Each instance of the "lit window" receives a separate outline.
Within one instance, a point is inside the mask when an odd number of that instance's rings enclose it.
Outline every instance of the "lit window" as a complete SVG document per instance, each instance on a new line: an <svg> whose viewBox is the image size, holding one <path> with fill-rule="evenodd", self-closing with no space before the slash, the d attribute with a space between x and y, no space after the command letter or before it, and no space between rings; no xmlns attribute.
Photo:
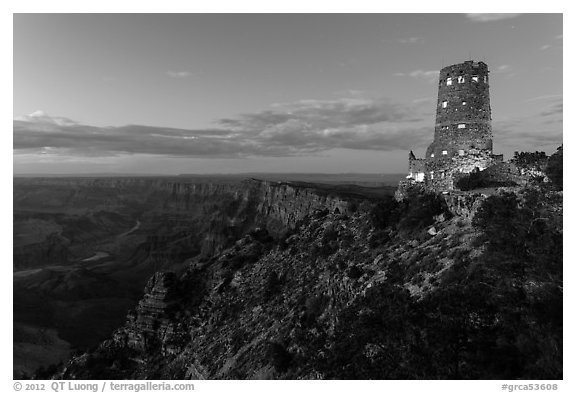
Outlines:
<svg viewBox="0 0 576 393"><path fill-rule="evenodd" d="M446 83L447 87L448 86L452 85L452 78L447 78Z"/></svg>
<svg viewBox="0 0 576 393"><path fill-rule="evenodd" d="M443 101L442 104L442 108L446 108L448 103L447 101Z"/></svg>
<svg viewBox="0 0 576 393"><path fill-rule="evenodd" d="M467 105L467 103L468 102L464 101L462 103L463 106Z"/></svg>
<svg viewBox="0 0 576 393"><path fill-rule="evenodd" d="M458 124L458 129L464 129L466 128L466 124Z"/></svg>
<svg viewBox="0 0 576 393"><path fill-rule="evenodd" d="M430 179L433 180L434 178L434 171L431 171L430 174Z"/></svg>
<svg viewBox="0 0 576 393"><path fill-rule="evenodd" d="M430 157L433 158L434 158L435 154L434 156L434 153L431 153Z"/></svg>
<svg viewBox="0 0 576 393"><path fill-rule="evenodd" d="M458 83L461 84L465 82L465 80L464 76L458 76Z"/></svg>
<svg viewBox="0 0 576 393"><path fill-rule="evenodd" d="M484 79L484 83L487 83L487 76L484 76L483 81Z"/></svg>
<svg viewBox="0 0 576 393"><path fill-rule="evenodd" d="M458 152L460 156L463 156L464 154L464 150L459 150Z"/></svg>
<svg viewBox="0 0 576 393"><path fill-rule="evenodd" d="M472 77L472 81L476 83L479 81L479 76L477 75L473 75Z"/></svg>
<svg viewBox="0 0 576 393"><path fill-rule="evenodd" d="M448 154L447 150L443 150L442 153L442 155L447 155Z"/></svg>

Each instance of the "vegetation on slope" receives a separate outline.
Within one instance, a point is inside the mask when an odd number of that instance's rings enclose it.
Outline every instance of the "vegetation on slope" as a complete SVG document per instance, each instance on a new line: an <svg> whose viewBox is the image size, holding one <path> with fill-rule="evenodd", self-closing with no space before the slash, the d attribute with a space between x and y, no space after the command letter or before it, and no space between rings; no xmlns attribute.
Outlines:
<svg viewBox="0 0 576 393"><path fill-rule="evenodd" d="M377 203L362 202L352 214L318 211L302 220L296 228L279 239L273 239L263 230L255 231L218 256L194 262L180 279L168 280L177 300L156 299L151 305L168 304L163 310L149 315L145 299L126 325L101 346L73 360L60 375L66 378L260 378L314 379L319 378L405 379L422 378L471 379L562 378L562 202L560 193L532 187L516 193L503 193L488 197L472 221L450 216L441 197L433 194L414 194L401 204L390 198ZM152 331L142 326L156 326Z"/></svg>

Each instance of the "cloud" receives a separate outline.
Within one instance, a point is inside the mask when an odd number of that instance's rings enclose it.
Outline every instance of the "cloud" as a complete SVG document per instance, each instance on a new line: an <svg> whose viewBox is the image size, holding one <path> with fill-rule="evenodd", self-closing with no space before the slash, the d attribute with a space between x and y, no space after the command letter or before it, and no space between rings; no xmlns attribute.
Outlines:
<svg viewBox="0 0 576 393"><path fill-rule="evenodd" d="M493 123L493 128L496 142L502 145L511 147L517 150L533 150L543 146L558 146L562 144L563 138L562 129L558 127L548 125L546 122L540 123L535 123L534 121L528 122L524 119L509 119L511 120L497 121Z"/></svg>
<svg viewBox="0 0 576 393"><path fill-rule="evenodd" d="M552 47L550 46L552 45L547 44L540 46L540 48L538 49L542 50L546 50Z"/></svg>
<svg viewBox="0 0 576 393"><path fill-rule="evenodd" d="M150 154L177 157L232 158L255 156L279 157L284 156L296 156L325 151L336 148L367 150L385 150L408 149L430 140L433 118L420 109L421 105L396 103L383 98L343 98L335 100L304 100L292 103L277 105L271 109L217 120L218 127L207 129L185 129L136 125L129 125L118 127L97 127L70 121L57 121L47 115L26 116L13 121L15 153L34 153L60 155L104 156L132 154Z"/></svg>
<svg viewBox="0 0 576 393"><path fill-rule="evenodd" d="M543 101L558 100L562 100L562 95L555 94L553 95L542 95L530 98L525 100L525 102Z"/></svg>
<svg viewBox="0 0 576 393"><path fill-rule="evenodd" d="M439 71L437 70L416 70L409 73L397 73L393 75L403 77L409 77L417 79L422 79L430 83L433 83L437 81L439 76Z"/></svg>
<svg viewBox="0 0 576 393"><path fill-rule="evenodd" d="M14 119L16 120L32 122L48 124L52 124L60 126L73 125L77 123L67 118L61 117L54 117L49 115L42 110L38 110L30 114Z"/></svg>
<svg viewBox="0 0 576 393"><path fill-rule="evenodd" d="M343 97L360 97L367 96L368 94L365 90L351 89L346 89L348 90L343 90L337 91L334 93L336 96ZM284 104L278 104L278 106L282 106Z"/></svg>
<svg viewBox="0 0 576 393"><path fill-rule="evenodd" d="M497 21L501 20L514 18L520 15L520 13L466 13L466 17L474 22L488 22Z"/></svg>
<svg viewBox="0 0 576 393"><path fill-rule="evenodd" d="M541 111L535 112L532 116L520 118L511 118L494 121L493 124L494 134L497 142L510 147L516 150L532 150L546 146L557 146L562 144L563 136L562 132L563 98L559 95L544 95L525 100L527 102L537 102Z"/></svg>
<svg viewBox="0 0 576 393"><path fill-rule="evenodd" d="M420 43L424 43L424 39L425 38L413 36L415 37L402 38L397 40L400 43L406 43L411 44Z"/></svg>
<svg viewBox="0 0 576 393"><path fill-rule="evenodd" d="M125 154L152 154L176 156L196 156L233 157L242 154L245 147L226 140L226 133L222 130L185 130L157 127L130 125L119 127L97 127L79 124L64 126L55 125L51 127L44 123L28 122L16 120L14 124L14 150L25 152L51 152L55 154L97 156L105 156Z"/></svg>
<svg viewBox="0 0 576 393"><path fill-rule="evenodd" d="M422 97L414 99L412 101L413 104L422 104L435 103L437 98L429 96L427 97ZM435 105L433 104L429 106L432 108L434 108Z"/></svg>
<svg viewBox="0 0 576 393"><path fill-rule="evenodd" d="M511 66L506 64L504 64L496 67L491 71L495 74L498 74L507 79L515 77L516 74Z"/></svg>
<svg viewBox="0 0 576 393"><path fill-rule="evenodd" d="M559 121L561 121L563 116L563 97L555 97L547 100L547 105L543 108L539 114L539 116L544 117L550 117L552 116L558 118Z"/></svg>
<svg viewBox="0 0 576 393"><path fill-rule="evenodd" d="M166 73L169 77L176 78L185 78L189 77L193 75L193 73L189 71L167 71Z"/></svg>
<svg viewBox="0 0 576 393"><path fill-rule="evenodd" d="M343 98L336 100L303 100L293 103L276 105L275 109L249 114L243 114L234 119L223 119L218 122L227 126L238 127L246 129L264 129L271 126L278 126L290 121L296 121L314 129L335 128L372 124L383 122L410 121L419 120L412 107L405 104L395 103L383 98L376 99L368 98Z"/></svg>
<svg viewBox="0 0 576 393"><path fill-rule="evenodd" d="M501 73L509 71L511 67L509 65L503 64L505 65L500 65L496 67L496 68L493 72L497 73Z"/></svg>

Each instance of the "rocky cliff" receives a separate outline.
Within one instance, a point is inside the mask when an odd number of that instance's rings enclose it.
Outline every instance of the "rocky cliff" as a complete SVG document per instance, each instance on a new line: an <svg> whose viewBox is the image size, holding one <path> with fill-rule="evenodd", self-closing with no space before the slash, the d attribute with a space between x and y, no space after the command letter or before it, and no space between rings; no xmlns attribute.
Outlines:
<svg viewBox="0 0 576 393"><path fill-rule="evenodd" d="M194 261L205 261L234 245L236 241L257 228L265 229L273 238L280 239L302 219L316 210L328 208L333 212L346 212L360 203L390 192L390 188L370 188L358 186L319 185L238 179L210 182L205 179L167 178L112 178L106 179L84 178L18 179L14 180L14 272L15 321L25 324L28 329L49 325L71 347L83 350L94 345L110 334L130 308L135 306L148 279L158 270L182 273ZM48 362L43 354L41 359L25 362L30 365ZM30 374L34 369L17 366ZM17 343L26 349L29 341ZM115 310L105 311L112 303ZM32 354L20 357L30 359Z"/></svg>
<svg viewBox="0 0 576 393"><path fill-rule="evenodd" d="M358 194L343 196L300 185L249 181L232 196L236 204L234 223L246 220L240 212L253 211L253 228L227 248L209 258L194 258L182 273L158 272L147 284L144 297L126 319L126 323L97 348L71 360L56 376L63 378L246 379L390 378L394 379L429 378L561 378L561 232L561 200L555 192L526 189L492 195L413 195L405 200L358 198ZM175 194L175 200L188 200L186 186ZM527 225L537 219L538 225Z"/></svg>

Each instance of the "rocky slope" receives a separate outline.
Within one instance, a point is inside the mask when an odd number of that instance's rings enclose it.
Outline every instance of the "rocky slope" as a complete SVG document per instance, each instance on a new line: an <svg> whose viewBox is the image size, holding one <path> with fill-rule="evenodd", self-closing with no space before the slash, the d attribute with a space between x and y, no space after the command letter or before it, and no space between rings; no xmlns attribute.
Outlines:
<svg viewBox="0 0 576 393"><path fill-rule="evenodd" d="M61 342L74 350L84 350L98 343L121 324L127 311L136 304L148 279L158 270L182 272L194 258L205 260L227 248L256 227L267 228L275 237L280 237L300 219L313 210L324 206L344 211L356 200L374 198L391 192L391 188L372 188L331 185L313 187L309 184L230 179L220 181L176 178L119 178L109 179L87 178L14 179L14 306L15 338L15 359L25 359L28 366L14 366L18 377L22 371L30 374L39 366L59 362L61 355L45 363L49 353L63 353ZM54 340L54 352L46 351L29 332L37 330L39 338L46 329L51 329L60 340ZM38 360L34 360L34 348L38 349Z"/></svg>
<svg viewBox="0 0 576 393"><path fill-rule="evenodd" d="M99 379L203 379L434 378L562 378L562 192L534 187L501 190L493 195L465 193L441 196L415 193L402 202L347 192L328 192L308 187L250 181L232 197L236 204L229 222L249 229L239 241L209 257L200 255L190 260L182 273L158 272L149 281L137 307L129 313L125 324L95 349L74 358L56 375L61 378ZM170 203L186 210L192 190L187 186L172 191Z"/></svg>

